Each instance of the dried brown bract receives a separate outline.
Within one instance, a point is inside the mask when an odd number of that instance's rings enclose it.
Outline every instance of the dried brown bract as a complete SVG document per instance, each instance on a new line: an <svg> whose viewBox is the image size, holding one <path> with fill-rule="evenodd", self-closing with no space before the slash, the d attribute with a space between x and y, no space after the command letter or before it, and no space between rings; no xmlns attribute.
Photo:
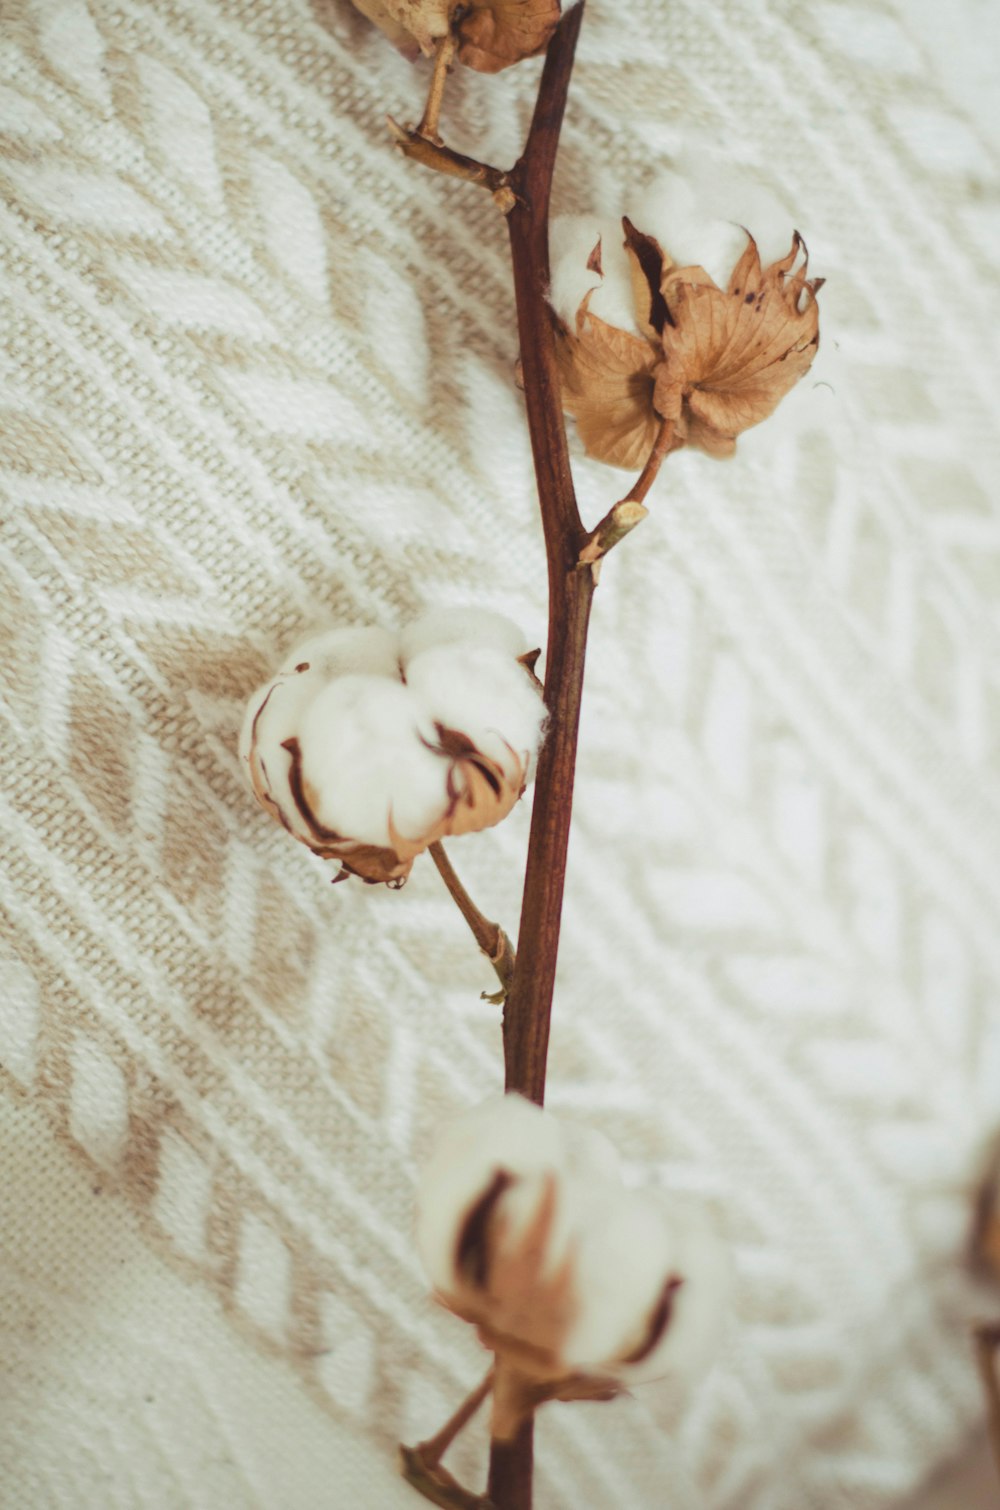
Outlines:
<svg viewBox="0 0 1000 1510"><path fill-rule="evenodd" d="M752 235L724 290L699 266L676 267L657 241L623 220L638 333L617 328L589 312L590 295L581 302L574 332L561 325L558 344L564 406L574 417L587 453L609 464L629 468L641 467L648 457L665 420L672 427L668 449L691 445L715 456L731 456L738 434L768 417L810 366L819 344L817 294L823 279L809 279L806 247L796 232L788 255L763 268Z"/></svg>
<svg viewBox="0 0 1000 1510"><path fill-rule="evenodd" d="M449 0L351 0L355 7L375 23L408 58L432 55L444 39L453 34L460 62L484 74L497 72L545 49L560 17L560 0Z"/></svg>

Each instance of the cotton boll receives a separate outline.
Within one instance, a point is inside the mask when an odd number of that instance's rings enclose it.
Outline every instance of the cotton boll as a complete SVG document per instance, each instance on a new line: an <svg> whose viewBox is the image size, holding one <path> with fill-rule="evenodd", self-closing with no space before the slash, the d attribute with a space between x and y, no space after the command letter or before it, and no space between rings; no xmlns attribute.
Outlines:
<svg viewBox="0 0 1000 1510"><path fill-rule="evenodd" d="M538 749L546 711L541 697L527 670L507 655L484 644L451 644L423 651L407 665L407 684L428 720L465 734L483 754L496 762L513 782L527 776Z"/></svg>
<svg viewBox="0 0 1000 1510"><path fill-rule="evenodd" d="M417 1198L416 1239L418 1252L432 1285L445 1292L454 1283L456 1248L459 1232L471 1209L489 1188L498 1170L520 1177L560 1168L563 1157L563 1140L559 1124L521 1096L495 1096L482 1105L454 1119L444 1129L420 1180Z"/></svg>
<svg viewBox="0 0 1000 1510"><path fill-rule="evenodd" d="M336 833L374 845L391 845L390 823L403 838L418 839L440 819L447 804L447 763L422 741L434 742L434 728L421 720L420 711L406 686L379 677L352 675L336 679L320 691L302 713L299 735L305 791L320 824Z"/></svg>
<svg viewBox="0 0 1000 1510"><path fill-rule="evenodd" d="M289 653L279 671L289 674L304 665L327 680L354 673L377 675L397 679L399 674L399 636L382 628L374 626L338 628L318 633L297 644Z"/></svg>
<svg viewBox="0 0 1000 1510"><path fill-rule="evenodd" d="M707 214L703 204L687 180L679 174L668 172L656 179L639 199L630 217L638 229L654 237L677 266L701 266L720 287L726 287L731 272L746 246L746 232L739 224ZM789 230L784 251L788 249L791 237Z"/></svg>
<svg viewBox="0 0 1000 1510"><path fill-rule="evenodd" d="M577 1184L572 1196L579 1206L579 1229L574 1258L574 1287L579 1307L577 1320L564 1347L564 1359L574 1367L598 1367L614 1362L642 1340L643 1330L657 1307L670 1274L670 1234L660 1209L650 1197L610 1186L587 1187Z"/></svg>
<svg viewBox="0 0 1000 1510"><path fill-rule="evenodd" d="M297 735L299 722L304 709L325 683L325 677L318 667L310 666L308 670L298 673L279 674L255 692L248 703L239 738L239 752L242 760L249 761L252 745L257 756L272 773L285 767L285 757L277 758L282 742Z"/></svg>
<svg viewBox="0 0 1000 1510"><path fill-rule="evenodd" d="M636 319L628 257L625 251L621 218L595 215L560 217L553 222L550 237L551 257L550 301L558 316L571 331L575 329L577 312L587 292L593 290L588 309L601 319L621 329L635 330ZM587 266L599 241L600 245L600 272Z"/></svg>
<svg viewBox="0 0 1000 1510"><path fill-rule="evenodd" d="M399 638L399 659L405 674L413 659L429 649L459 643L471 643L488 645L515 660L531 648L519 627L503 615L487 610L465 607L446 607L430 611L403 630Z"/></svg>

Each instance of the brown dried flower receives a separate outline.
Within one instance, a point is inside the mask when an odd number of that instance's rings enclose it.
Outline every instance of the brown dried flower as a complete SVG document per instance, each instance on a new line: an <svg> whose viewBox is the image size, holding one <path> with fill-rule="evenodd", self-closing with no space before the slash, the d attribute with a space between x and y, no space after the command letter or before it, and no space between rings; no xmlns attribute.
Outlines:
<svg viewBox="0 0 1000 1510"><path fill-rule="evenodd" d="M823 279L809 279L806 246L796 231L788 254L764 269L750 233L746 247L723 290L700 266L677 267L656 239L637 230L627 218L623 221L638 334L610 324L589 312L590 294L578 306L575 332L560 323L558 349L565 410L574 416L587 454L612 465L628 468L643 466L660 436L670 450L689 444L717 457L732 455L737 434L767 418L811 365L818 346L818 292ZM599 244L590 265L600 273Z"/></svg>
<svg viewBox="0 0 1000 1510"><path fill-rule="evenodd" d="M560 17L560 0L353 0L354 6L376 24L411 61L421 54L432 55L442 40L453 33L460 62L478 71L491 74L544 50Z"/></svg>

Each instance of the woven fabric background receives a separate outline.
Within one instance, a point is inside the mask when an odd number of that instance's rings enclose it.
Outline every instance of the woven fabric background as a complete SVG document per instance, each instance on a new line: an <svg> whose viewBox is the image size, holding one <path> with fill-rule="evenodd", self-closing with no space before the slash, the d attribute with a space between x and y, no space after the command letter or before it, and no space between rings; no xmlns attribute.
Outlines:
<svg viewBox="0 0 1000 1510"><path fill-rule="evenodd" d="M270 824L243 788L235 744L244 699L296 636L330 622L401 623L429 604L483 602L544 635L545 573L521 406L503 223L485 195L417 172L389 150L383 116L417 117L424 81L342 0L5 0L0 10L0 491L0 751L4 869L0 899L0 1167L6 1258L0 1312L0 1481L16 1507L415 1505L389 1474L395 1442L432 1432L483 1369L475 1342L428 1300L409 1237L414 1173L441 1117L495 1090L501 1078L497 1011L478 998L491 979L428 863L401 893L329 883L331 871ZM717 1370L680 1417L655 1391L609 1406L552 1407L540 1424L539 1503L547 1510L884 1510L964 1441L981 1412L964 1329L977 1297L961 1263L981 1147L1000 1120L1000 654L999 380L1000 131L994 101L998 25L989 5L785 0L590 0L556 188L557 209L620 208L683 148L710 148L785 201L824 275L823 339L838 357L834 389L813 387L798 431L749 436L733 463L672 457L642 529L607 562L597 601L551 1059L551 1105L609 1133L637 1175L717 1201L739 1268L733 1323ZM510 162L525 131L539 71L533 63L493 79L457 75L444 120L456 146ZM531 796L501 829L453 843L455 863L485 911L514 928ZM622 475L579 459L584 515L594 521L622 491ZM454 1459L475 1480L483 1441L473 1434Z"/></svg>

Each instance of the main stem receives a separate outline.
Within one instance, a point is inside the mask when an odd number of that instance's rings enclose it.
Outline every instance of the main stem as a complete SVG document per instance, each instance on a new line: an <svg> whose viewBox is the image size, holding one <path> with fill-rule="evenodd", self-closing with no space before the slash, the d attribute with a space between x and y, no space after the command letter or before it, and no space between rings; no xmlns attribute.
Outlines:
<svg viewBox="0 0 1000 1510"><path fill-rule="evenodd" d="M517 202L508 216L524 390L548 565L549 617L544 689L551 723L537 769L515 970L505 1005L503 1027L506 1091L518 1091L541 1105L544 1098L547 1052L569 837L588 622L594 583L594 572L577 564L586 536L576 504L563 416L552 319L547 299L549 281L548 218L551 185L563 115L584 6L582 2L566 12L549 45L525 152L509 178ZM528 1419L512 1443L492 1442L488 1494L497 1510L532 1510L533 1422Z"/></svg>

